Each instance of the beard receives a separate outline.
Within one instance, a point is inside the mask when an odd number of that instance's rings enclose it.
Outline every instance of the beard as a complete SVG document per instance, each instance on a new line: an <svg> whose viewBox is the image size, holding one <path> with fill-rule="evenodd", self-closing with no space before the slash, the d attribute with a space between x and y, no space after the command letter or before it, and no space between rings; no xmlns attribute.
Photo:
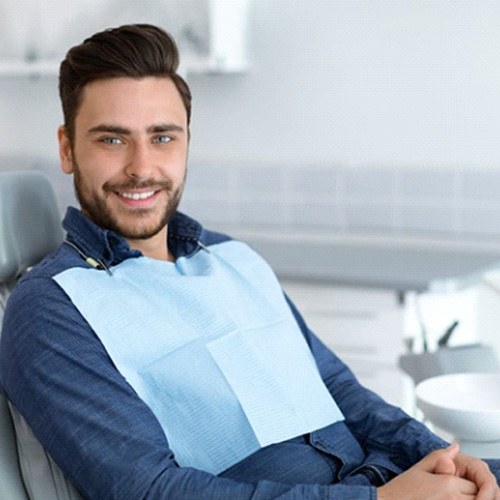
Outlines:
<svg viewBox="0 0 500 500"><path fill-rule="evenodd" d="M115 232L127 239L148 239L159 233L171 220L177 210L182 194L186 175L180 186L174 189L171 182L164 180L160 181L152 179L137 181L132 179L122 184L105 183L103 187L104 195L100 195L88 188L76 162L74 162L74 190L83 212L98 226ZM146 208L132 208L128 210L125 206L121 214L118 208L114 210L107 202L108 196L113 196L117 192L145 188L150 188L156 191L163 190L168 194L167 202L163 210Z"/></svg>

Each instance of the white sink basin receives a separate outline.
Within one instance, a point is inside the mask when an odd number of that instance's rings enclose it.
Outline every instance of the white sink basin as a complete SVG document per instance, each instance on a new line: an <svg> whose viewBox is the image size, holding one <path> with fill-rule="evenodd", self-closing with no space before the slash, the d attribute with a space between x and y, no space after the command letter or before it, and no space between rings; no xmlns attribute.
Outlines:
<svg viewBox="0 0 500 500"><path fill-rule="evenodd" d="M500 373L464 373L438 376L423 381L417 385L416 390L417 405L431 423L454 436L459 440L482 442L500 440Z"/></svg>

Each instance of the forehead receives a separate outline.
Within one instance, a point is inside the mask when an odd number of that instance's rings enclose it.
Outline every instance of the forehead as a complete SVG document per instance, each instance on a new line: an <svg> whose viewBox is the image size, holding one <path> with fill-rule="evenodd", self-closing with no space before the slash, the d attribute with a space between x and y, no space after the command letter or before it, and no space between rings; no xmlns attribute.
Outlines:
<svg viewBox="0 0 500 500"><path fill-rule="evenodd" d="M182 126L186 126L187 114L180 94L172 80L167 77L149 77L141 78L119 77L92 81L84 87L78 112L76 116L76 126L92 124L103 121L122 125L134 123L138 126L144 123L167 120L175 122Z"/></svg>

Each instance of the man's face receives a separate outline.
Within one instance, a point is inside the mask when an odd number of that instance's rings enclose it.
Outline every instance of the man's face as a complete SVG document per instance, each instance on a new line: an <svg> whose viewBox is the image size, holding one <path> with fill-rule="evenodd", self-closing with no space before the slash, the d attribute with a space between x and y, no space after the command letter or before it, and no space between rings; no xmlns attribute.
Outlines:
<svg viewBox="0 0 500 500"><path fill-rule="evenodd" d="M176 209L181 197L185 180L188 143L188 128L186 112L180 96L174 84L168 77L149 77L138 79L121 77L94 81L86 85L82 94L82 101L76 117L74 143L72 148L63 126L59 130L61 166L64 173L73 173L76 193L84 213L100 226L117 232L130 240L145 240L157 235L165 228Z"/></svg>

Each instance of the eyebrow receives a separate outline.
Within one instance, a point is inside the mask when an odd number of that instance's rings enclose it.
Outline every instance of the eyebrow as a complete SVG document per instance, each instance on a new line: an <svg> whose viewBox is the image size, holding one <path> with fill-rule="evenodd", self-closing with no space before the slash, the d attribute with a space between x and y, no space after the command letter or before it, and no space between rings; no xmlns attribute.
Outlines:
<svg viewBox="0 0 500 500"><path fill-rule="evenodd" d="M99 133L104 132L123 135L129 135L133 132L129 129L121 126L109 124L100 124L89 129L87 134ZM184 128L178 125L171 123L166 123L164 124L156 124L151 126L146 129L147 133L179 132L180 133L184 132Z"/></svg>

